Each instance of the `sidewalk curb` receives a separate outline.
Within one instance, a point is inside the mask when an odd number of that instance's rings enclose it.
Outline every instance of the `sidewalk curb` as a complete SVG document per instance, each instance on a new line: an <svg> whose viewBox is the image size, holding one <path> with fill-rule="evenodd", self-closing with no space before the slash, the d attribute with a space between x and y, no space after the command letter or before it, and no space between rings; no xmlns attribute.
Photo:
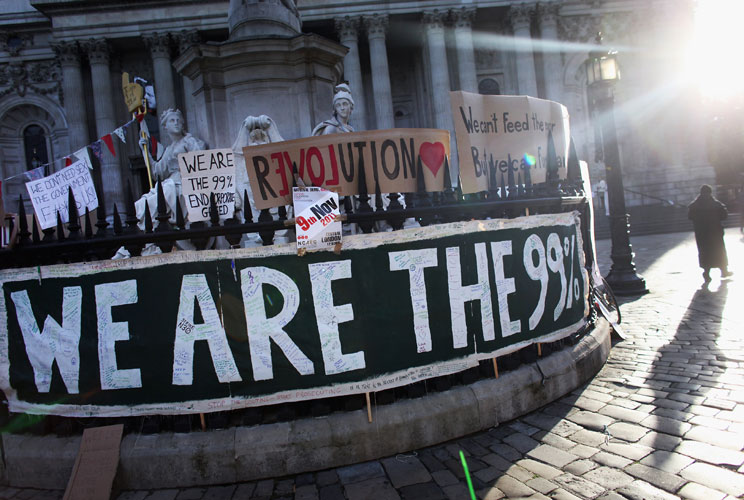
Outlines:
<svg viewBox="0 0 744 500"><path fill-rule="evenodd" d="M274 424L232 428L218 431L146 435L130 434L122 439L120 463L116 483L122 489L144 489L222 484L285 476L357 463L429 446L492 427L525 414L563 396L594 376L607 360L610 350L610 327L604 320L577 344L539 360L539 369L535 364L522 366L495 379L486 380L419 398L373 408L373 423L367 423L366 409ZM65 489L80 443L81 436L66 438L2 434L4 483L10 486L55 489Z"/></svg>

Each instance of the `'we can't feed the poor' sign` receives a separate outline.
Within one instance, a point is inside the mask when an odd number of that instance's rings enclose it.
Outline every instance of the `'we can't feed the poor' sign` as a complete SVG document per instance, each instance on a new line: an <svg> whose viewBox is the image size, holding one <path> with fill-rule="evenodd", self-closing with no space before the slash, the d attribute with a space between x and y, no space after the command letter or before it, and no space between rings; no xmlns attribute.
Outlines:
<svg viewBox="0 0 744 500"><path fill-rule="evenodd" d="M449 92L456 136L463 193L474 193L489 190L490 169L495 169L498 182L502 174L507 175L512 172L515 180L528 169L532 183L545 183L548 160L548 135L552 134L558 166L558 178L566 178L566 163L570 142L569 117L567 109L559 103L525 96L493 96L458 91Z"/></svg>
<svg viewBox="0 0 744 500"><path fill-rule="evenodd" d="M59 213L63 223L67 223L69 214L68 199L68 192L71 187L79 215L83 214L86 208L92 211L98 207L98 200L95 188L88 164L84 160L80 160L46 177L25 183L32 202L36 216L42 229L53 227L57 224L57 213Z"/></svg>

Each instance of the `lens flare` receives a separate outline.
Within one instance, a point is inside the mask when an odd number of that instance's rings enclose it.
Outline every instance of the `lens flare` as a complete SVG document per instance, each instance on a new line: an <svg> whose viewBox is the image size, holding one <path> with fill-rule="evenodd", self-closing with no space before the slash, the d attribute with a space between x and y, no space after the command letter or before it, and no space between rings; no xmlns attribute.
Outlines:
<svg viewBox="0 0 744 500"><path fill-rule="evenodd" d="M525 164L526 164L531 167L536 165L536 158L533 156L527 153L524 154L524 158Z"/></svg>

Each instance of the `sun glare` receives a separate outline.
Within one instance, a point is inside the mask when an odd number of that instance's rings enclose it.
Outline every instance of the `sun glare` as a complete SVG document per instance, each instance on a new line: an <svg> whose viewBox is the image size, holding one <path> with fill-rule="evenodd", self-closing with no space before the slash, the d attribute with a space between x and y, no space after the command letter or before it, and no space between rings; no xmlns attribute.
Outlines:
<svg viewBox="0 0 744 500"><path fill-rule="evenodd" d="M744 16L744 0L698 0L695 17L695 26L687 55L687 77L698 85L704 97L714 100L726 100L744 94L744 66L741 62L741 54L744 43L744 35L741 21Z"/></svg>

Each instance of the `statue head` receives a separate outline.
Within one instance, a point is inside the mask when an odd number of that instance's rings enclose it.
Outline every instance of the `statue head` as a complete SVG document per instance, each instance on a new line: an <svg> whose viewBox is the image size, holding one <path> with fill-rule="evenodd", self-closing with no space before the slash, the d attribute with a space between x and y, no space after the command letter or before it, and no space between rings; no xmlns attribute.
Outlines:
<svg viewBox="0 0 744 500"><path fill-rule="evenodd" d="M712 196L712 188L711 186L707 184L703 184L700 188L700 194L704 196Z"/></svg>
<svg viewBox="0 0 744 500"><path fill-rule="evenodd" d="M184 121L183 116L180 110L172 108L165 111L161 114L160 125L161 129L166 131L171 134L182 134L184 130Z"/></svg>
<svg viewBox="0 0 744 500"><path fill-rule="evenodd" d="M347 84L340 84L335 87L335 92L333 100L334 115L338 118L340 118L346 121L348 120L354 107L354 103L350 89Z"/></svg>

